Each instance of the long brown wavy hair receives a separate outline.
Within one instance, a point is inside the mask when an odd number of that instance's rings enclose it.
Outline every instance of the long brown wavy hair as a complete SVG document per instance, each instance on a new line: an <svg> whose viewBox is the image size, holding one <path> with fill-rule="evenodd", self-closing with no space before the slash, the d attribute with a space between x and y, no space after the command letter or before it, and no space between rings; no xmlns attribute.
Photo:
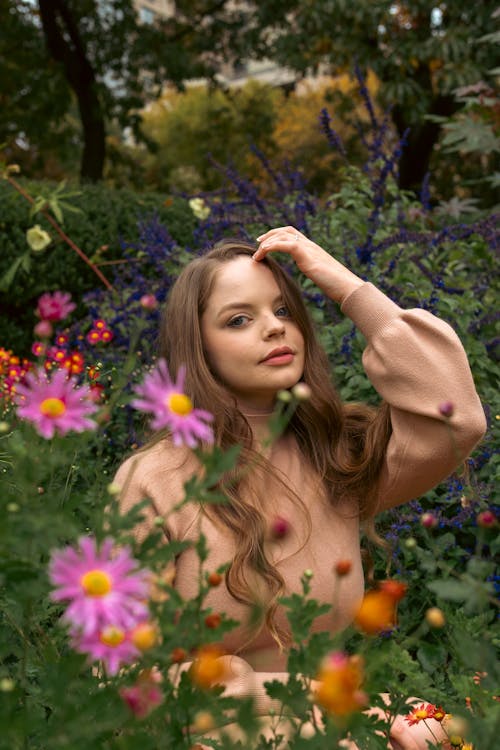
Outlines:
<svg viewBox="0 0 500 750"><path fill-rule="evenodd" d="M159 355L166 360L173 377L182 364L186 369L185 390L197 408L205 408L214 415L215 444L224 449L236 444L242 447L237 466L221 480L220 487L229 502L208 506L206 512L213 515L234 535L236 554L226 574L227 589L237 601L255 606L249 572L256 573L264 582L269 595L265 607L265 621L278 644L282 646L286 637L274 623L277 600L284 590L284 580L266 553L267 525L258 503L249 501L252 493L252 478L271 473L295 503L305 507L300 498L292 492L268 460L254 449L251 427L237 407L236 400L209 366L201 331L201 320L214 286L217 272L222 265L240 256L251 256L257 248L240 240L225 240L201 257L194 260L185 267L172 287L160 326ZM377 408L361 404L343 404L332 383L330 367L326 353L319 343L299 287L271 256L261 261L271 271L292 319L301 331L305 344L305 358L303 380L311 389L311 398L300 403L287 427L287 433L292 433L303 457L323 483L333 504L344 497L351 498L356 512L369 521L376 511L378 481L391 429L387 404L383 404ZM253 469L248 477L243 470L250 465Z"/></svg>

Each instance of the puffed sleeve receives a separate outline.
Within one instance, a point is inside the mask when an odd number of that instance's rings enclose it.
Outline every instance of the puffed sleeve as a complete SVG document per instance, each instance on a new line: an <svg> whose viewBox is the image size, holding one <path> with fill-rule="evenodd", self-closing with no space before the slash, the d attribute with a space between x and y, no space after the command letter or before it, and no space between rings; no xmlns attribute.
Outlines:
<svg viewBox="0 0 500 750"><path fill-rule="evenodd" d="M183 534L182 530L187 520L186 516L193 514L193 509L185 507L177 508L185 497L184 484L196 470L192 457L182 448L176 448L166 440L162 440L149 447L136 453L124 461L115 475L114 482L120 488L119 499L120 509L125 513L144 500L149 500L148 504L140 510L144 520L135 527L135 535L139 543L150 533L157 518L163 518L162 528L167 540L180 539Z"/></svg>
<svg viewBox="0 0 500 750"><path fill-rule="evenodd" d="M390 407L392 431L381 476L379 510L394 506L419 496L436 485L452 473L470 453L483 436L486 426L484 411L475 388L467 357L459 338L449 325L423 309L403 310L369 282L353 292L343 303L342 310L355 324L368 342L361 361L373 386ZM453 405L453 415L446 420L440 413L439 406L448 401Z"/></svg>

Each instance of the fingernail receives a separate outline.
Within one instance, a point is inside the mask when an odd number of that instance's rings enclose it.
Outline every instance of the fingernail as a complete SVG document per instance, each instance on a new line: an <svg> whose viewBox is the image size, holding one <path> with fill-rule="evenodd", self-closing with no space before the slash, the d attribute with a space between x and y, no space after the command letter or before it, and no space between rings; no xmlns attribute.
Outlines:
<svg viewBox="0 0 500 750"><path fill-rule="evenodd" d="M257 241L259 242L264 235L260 235L260 236L256 238L256 242Z"/></svg>

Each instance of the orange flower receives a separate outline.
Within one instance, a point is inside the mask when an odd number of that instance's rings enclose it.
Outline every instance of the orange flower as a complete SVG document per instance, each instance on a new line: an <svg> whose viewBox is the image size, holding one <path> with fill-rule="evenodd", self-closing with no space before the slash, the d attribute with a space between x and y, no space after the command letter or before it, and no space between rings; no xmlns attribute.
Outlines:
<svg viewBox="0 0 500 750"><path fill-rule="evenodd" d="M221 658L224 654L222 650L215 646L205 646L200 649L190 669L190 675L193 682L199 687L207 689L221 683L226 673L226 669Z"/></svg>
<svg viewBox="0 0 500 750"><path fill-rule="evenodd" d="M412 712L404 717L406 722L411 726L429 718L434 718L434 715L437 710L435 706L431 704L422 704L419 706L415 706ZM439 711L443 711L440 708Z"/></svg>
<svg viewBox="0 0 500 750"><path fill-rule="evenodd" d="M354 616L354 623L358 629L365 633L373 635L388 631L394 628L396 624L396 606L398 601L404 597L407 587L403 582L388 580L380 583L379 588L366 592Z"/></svg>
<svg viewBox="0 0 500 750"><path fill-rule="evenodd" d="M395 603L392 597L381 591L372 590L366 593L355 615L354 622L355 626L364 633L371 635L375 635L392 629L396 623L396 610Z"/></svg>
<svg viewBox="0 0 500 750"><path fill-rule="evenodd" d="M361 689L364 677L363 662L359 656L348 656L341 652L332 652L323 662L317 677L319 684L314 696L316 701L329 712L337 716L345 716L361 709L367 702L367 696Z"/></svg>

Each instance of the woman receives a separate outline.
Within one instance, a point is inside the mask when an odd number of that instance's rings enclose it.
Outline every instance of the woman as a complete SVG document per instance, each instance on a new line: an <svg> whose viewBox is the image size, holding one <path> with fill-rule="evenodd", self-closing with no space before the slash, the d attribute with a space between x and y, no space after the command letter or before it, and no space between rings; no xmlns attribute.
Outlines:
<svg viewBox="0 0 500 750"><path fill-rule="evenodd" d="M189 449L174 446L168 437L155 442L121 466L116 480L123 486L121 505L127 511L146 496L152 501L139 535L147 533L157 515L165 517L165 538L194 541L203 531L209 548L206 570L231 562L224 585L212 589L205 604L242 623L224 639L228 671L225 682L227 695L254 695L258 712L266 715L271 704L263 685L272 678L286 680L287 618L276 600L283 594L301 590L300 579L305 569L313 571L311 595L319 601L331 601L332 570L340 559L352 562L347 584L341 586L333 608L315 621L316 630L340 631L350 623L364 588L359 536L360 519L370 523L377 513L421 495L444 479L463 461L484 434L485 420L463 348L450 326L421 309L404 311L373 286L365 282L292 227L274 229L258 238L258 248L239 242L226 242L187 265L172 289L162 326L160 352L174 375L182 364L186 367L186 390L196 406L214 413L215 443L225 448L237 443L243 446L238 467L223 483L228 502L205 509L191 502L173 510L183 497L183 484L197 468ZM341 402L331 383L328 359L318 342L298 288L269 254L276 251L289 254L299 269L348 315L367 339L362 364L384 403L378 408ZM301 382L309 386L311 397L300 404L283 435L270 446L268 424L278 393ZM185 599L197 595L196 553L188 548L176 561L174 584ZM420 726L409 728L400 720L395 723L391 736L394 747L410 750L427 747ZM254 602L260 602L265 615L258 629L248 624ZM287 534L270 542L275 519L286 519ZM445 401L454 403L453 417L445 421L437 406Z"/></svg>

